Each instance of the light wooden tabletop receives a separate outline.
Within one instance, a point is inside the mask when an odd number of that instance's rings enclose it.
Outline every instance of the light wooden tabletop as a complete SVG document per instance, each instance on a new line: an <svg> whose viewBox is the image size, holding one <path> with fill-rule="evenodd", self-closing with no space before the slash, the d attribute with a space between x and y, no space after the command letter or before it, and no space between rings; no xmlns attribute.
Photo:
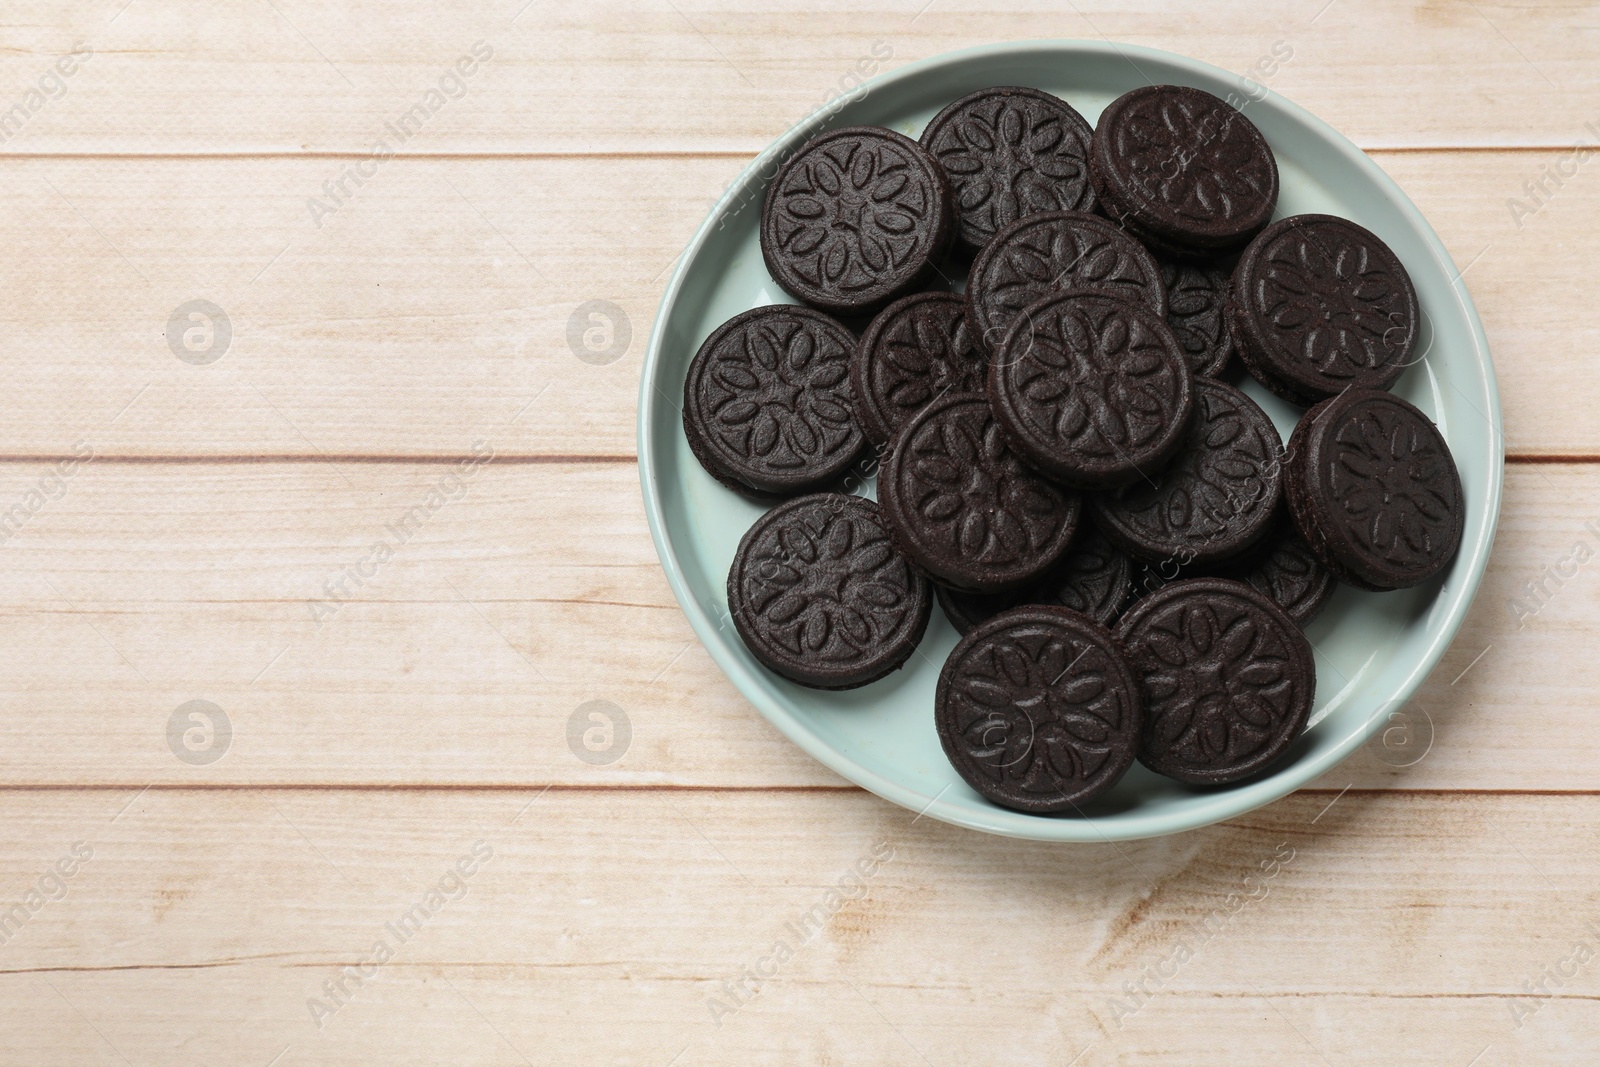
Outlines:
<svg viewBox="0 0 1600 1067"><path fill-rule="evenodd" d="M1599 661L1600 386L1595 379L1600 163L1573 146L1600 143L1600 13L1594 5L1296 0L1243 9L907 0L883 4L365 0L86 0L73 6L12 0L0 15L4 382L0 443L0 812L0 1061L9 1064L843 1064L1497 1065L1600 1063ZM1088 848L1004 841L919 819L836 778L767 725L718 672L674 603L646 532L634 461L639 361L668 270L714 199L756 152L852 77L971 44L1026 37L1104 37L1172 49L1250 76L1318 114L1369 151L1418 203L1465 271L1498 364L1509 456L1499 541L1471 618L1402 723L1312 787L1238 821L1171 838ZM609 336L587 302L615 304Z"/></svg>

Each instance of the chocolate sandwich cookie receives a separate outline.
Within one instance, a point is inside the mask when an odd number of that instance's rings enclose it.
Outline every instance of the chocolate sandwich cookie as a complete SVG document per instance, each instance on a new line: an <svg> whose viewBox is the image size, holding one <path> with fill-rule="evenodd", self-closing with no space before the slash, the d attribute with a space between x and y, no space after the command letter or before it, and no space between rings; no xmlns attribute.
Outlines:
<svg viewBox="0 0 1600 1067"><path fill-rule="evenodd" d="M1181 345L1162 317L1117 297L1091 292L1052 294L1029 306L1007 336L988 370L987 389L991 407L1009 443L1030 463L1060 483L1083 489L1111 489L1157 473L1184 442L1192 408L1191 373Z"/></svg>
<svg viewBox="0 0 1600 1067"><path fill-rule="evenodd" d="M1031 470L1008 448L983 394L954 394L933 402L906 422L893 439L879 472L878 495L893 543L917 567L940 583L972 592L1001 592L1021 587L1049 572L1067 551L1078 524L1081 503L1077 494L1057 487Z"/></svg>
<svg viewBox="0 0 1600 1067"><path fill-rule="evenodd" d="M935 723L943 748L954 769L972 788L996 804L1023 812L1046 813L1073 810L1111 788L1132 763L1144 720L1138 681L1109 630L1077 613L1061 608L1029 606L1006 611L977 627L957 644L941 670L935 698Z"/></svg>
<svg viewBox="0 0 1600 1067"><path fill-rule="evenodd" d="M1418 333L1419 307L1414 285L1401 262L1380 238L1353 222L1327 215L1296 215L1270 225L1246 250L1233 274L1228 307L1230 326L1241 360L1262 385L1292 403L1308 406L1348 388L1388 389L1409 364Z"/></svg>
<svg viewBox="0 0 1600 1067"><path fill-rule="evenodd" d="M1241 582L1212 578L1174 582L1136 603L1116 626L1116 634L1139 681L1146 714L1137 758L1149 769L1182 782L1205 785L1233 783L1263 770L1282 756L1304 729L1313 704L1316 679L1312 648L1294 621L1266 596Z"/></svg>
<svg viewBox="0 0 1600 1067"><path fill-rule="evenodd" d="M1173 582L1196 576L1173 563L1166 561L1154 563L1142 560L1134 560L1132 589L1128 604L1124 609L1124 613L1134 604Z"/></svg>
<svg viewBox="0 0 1600 1067"><path fill-rule="evenodd" d="M936 600L946 617L959 634L965 635L983 622L1009 609L1031 603L1032 587L1000 593L983 594L958 591L937 583L932 583Z"/></svg>
<svg viewBox="0 0 1600 1067"><path fill-rule="evenodd" d="M1275 207L1279 190L1278 168L1271 149L1256 126L1226 102L1199 89L1161 84L1135 89L1116 99L1101 113L1090 148L1091 176L1102 208L1152 247L1175 255L1209 255L1240 248L1267 225Z"/></svg>
<svg viewBox="0 0 1600 1067"><path fill-rule="evenodd" d="M1218 576L1233 578L1245 582L1272 600L1302 627L1316 617L1336 590L1338 582L1333 572L1318 560L1285 514L1275 520L1273 528L1258 545L1257 549L1246 553L1247 559L1242 565L1231 561L1218 570Z"/></svg>
<svg viewBox="0 0 1600 1067"><path fill-rule="evenodd" d="M1382 390L1352 389L1311 409L1301 420L1291 438L1286 474L1287 499L1296 527L1315 556L1343 580L1371 591L1405 588L1422 583L1442 571L1456 556L1464 530L1465 504L1460 477L1449 448L1434 424L1412 404Z"/></svg>
<svg viewBox="0 0 1600 1067"><path fill-rule="evenodd" d="M1133 593L1134 565L1130 558L1112 545L1093 524L1083 522L1064 559L1046 578L1018 592L995 594L964 593L936 585L935 594L941 608L960 634L966 634L983 622L1008 609L1024 604L1066 607L1108 626L1118 617Z"/></svg>
<svg viewBox="0 0 1600 1067"><path fill-rule="evenodd" d="M729 574L727 590L730 617L744 644L761 664L799 684L822 689L850 689L878 680L904 665L925 632L932 604L928 583L891 548L877 505L861 497L825 492L788 501L763 515L742 538Z"/></svg>
<svg viewBox="0 0 1600 1067"><path fill-rule="evenodd" d="M1086 120L1066 102L1048 93L1026 87L996 87L977 91L945 107L927 126L919 140L947 171L954 189L959 221L957 240L962 249L974 255L1002 228L1028 215L1061 210L1092 211L1095 199L1089 178L1088 153L1093 130Z"/></svg>
<svg viewBox="0 0 1600 1067"><path fill-rule="evenodd" d="M1226 312L1231 276L1226 260L1212 259L1188 260L1165 256L1157 256L1167 294L1167 322L1183 347L1191 372L1197 376L1218 377L1226 370L1233 348Z"/></svg>
<svg viewBox="0 0 1600 1067"><path fill-rule="evenodd" d="M711 334L693 358L685 382L683 425L692 451L707 471L728 487L750 494L792 495L829 485L850 466L865 444L854 418L848 375L855 339L841 324L813 310L785 305L756 308L734 317Z"/></svg>
<svg viewBox="0 0 1600 1067"><path fill-rule="evenodd" d="M968 275L966 294L968 319L977 343L987 352L995 352L1026 307L1053 293L1070 290L1096 290L1123 297L1163 317L1167 313L1166 292L1157 263L1145 248L1106 220L1080 212L1053 212L1023 218L1000 231L976 258Z"/></svg>
<svg viewBox="0 0 1600 1067"><path fill-rule="evenodd" d="M1185 441L1176 458L1161 471L1116 491L1091 498L1095 519L1111 541L1135 557L1171 567L1209 566L1240 554L1256 542L1269 528L1282 491L1281 439L1271 420L1253 400L1232 386L1205 378L1193 379L1195 409Z"/></svg>
<svg viewBox="0 0 1600 1067"><path fill-rule="evenodd" d="M1320 612L1337 588L1337 577L1314 556L1294 528L1285 506L1281 503L1266 533L1247 549L1219 563L1181 566L1174 561L1135 562L1131 600L1138 600L1174 582L1201 577L1228 578L1247 583L1277 603L1291 618L1304 627Z"/></svg>
<svg viewBox="0 0 1600 1067"><path fill-rule="evenodd" d="M809 304L840 315L867 313L919 287L933 273L936 260L947 252L954 232L954 202L948 176L921 144L883 127L848 127L815 136L779 167L764 200L759 240L769 273L786 291Z"/></svg>
<svg viewBox="0 0 1600 1067"><path fill-rule="evenodd" d="M964 298L954 293L930 292L903 297L883 310L873 320L856 347L850 377L858 423L873 444L884 444L907 418L933 400L948 393L981 391L986 360L974 344L966 323Z"/></svg>

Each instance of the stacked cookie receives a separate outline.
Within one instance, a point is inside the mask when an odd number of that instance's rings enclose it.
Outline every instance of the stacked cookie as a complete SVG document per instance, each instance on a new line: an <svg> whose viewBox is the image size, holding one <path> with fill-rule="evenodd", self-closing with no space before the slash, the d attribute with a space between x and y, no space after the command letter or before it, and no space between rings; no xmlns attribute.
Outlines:
<svg viewBox="0 0 1600 1067"><path fill-rule="evenodd" d="M1311 646L1302 631L1341 582L1372 591L1416 586L1444 570L1460 546L1464 508L1460 480L1442 435L1418 409L1387 391L1417 355L1418 299L1402 264L1378 237L1347 219L1305 214L1274 221L1279 171L1267 139L1241 112L1198 88L1150 85L1116 99L1092 128L1066 101L1030 88L988 88L950 104L915 141L888 129L855 126L818 135L785 160L767 190L759 235L770 275L804 305L754 308L725 323L702 344L685 379L684 427L694 455L729 489L778 504L744 536L728 578L729 615L747 647L768 668L802 685L843 690L885 678L914 654L936 600L962 637L941 671L933 717L952 767L993 803L1032 813L1073 812L1112 786L1133 762L1195 786L1240 782L1280 761L1306 726L1316 688ZM1272 421L1235 383L1243 372L1305 412L1286 449ZM834 490L871 448L878 466L878 503Z"/></svg>

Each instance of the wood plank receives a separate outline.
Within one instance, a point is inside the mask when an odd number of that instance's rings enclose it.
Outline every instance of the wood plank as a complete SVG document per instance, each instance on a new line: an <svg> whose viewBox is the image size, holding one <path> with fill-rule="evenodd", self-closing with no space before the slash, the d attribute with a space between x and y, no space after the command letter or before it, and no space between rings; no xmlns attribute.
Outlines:
<svg viewBox="0 0 1600 1067"><path fill-rule="evenodd" d="M29 1064L730 1063L1418 1064L1587 1063L1599 1023L1595 826L1595 563L1567 572L1576 542L1600 547L1600 440L1587 263L1600 235L1593 182L1569 179L1533 218L1515 219L1508 205L1577 139L1600 139L1593 5L1266 3L1245 19L1160 0L1122 10L1023 0L1000 12L963 0L878 5L499 0L494 5L106 0L71 6L16 0L0 21L0 115L6 416L0 431L0 1062ZM1292 49L1267 82L1357 139L1410 191L1468 273L1499 365L1512 466L1499 545L1475 610L1405 721L1308 790L1228 824L1165 839L1070 849L1000 840L936 824L849 787L765 724L714 667L672 600L645 532L632 453L639 360L667 271L712 201L747 160L867 59L886 68L987 39L1102 34L1193 54L1237 71ZM319 226L307 207L478 40L494 52L413 139ZM198 297L226 308L234 337L216 364L180 362L164 336L175 308ZM591 298L620 304L634 333L622 360L593 367L568 350L569 315ZM612 764L585 762L568 725L588 700L613 701L632 721L632 741ZM216 763L182 746L192 701L215 701L232 727ZM12 130L7 112L74 46L93 56ZM456 463L480 441L496 450L468 479ZM396 957L356 983L380 938ZM57 480L55 457L94 454ZM373 544L401 541L375 570Z"/></svg>
<svg viewBox="0 0 1600 1067"><path fill-rule="evenodd" d="M56 498L0 548L0 779L12 784L276 783L825 786L841 782L764 723L717 670L674 603L647 535L632 464L485 464L378 567L371 548L453 470L434 464L157 464L94 462L77 469ZM1443 789L1600 789L1600 767L1580 757L1600 741L1593 705L1600 667L1586 649L1600 619L1595 563L1584 565L1531 614L1507 607L1582 540L1598 548L1600 465L1509 467L1501 531L1488 576L1463 630L1411 712L1435 734L1426 758L1373 746L1328 776L1322 784ZM232 724L231 750L209 767L176 760L166 730L173 711L196 698L220 705ZM613 701L631 720L631 747L612 765L589 765L568 746L567 720L588 700ZM37 464L0 464L0 504L18 501L48 473ZM354 567L367 577L327 588Z"/></svg>
<svg viewBox="0 0 1600 1067"><path fill-rule="evenodd" d="M82 438L104 455L453 455L477 435L491 435L506 454L632 454L639 367L667 272L717 195L743 164L739 158L394 161L319 229L309 218L305 200L348 164L338 160L30 160L11 163L0 183L14 209L0 220L0 237L13 252L0 266L0 327L7 339L7 417L0 426L0 455L64 455ZM1504 203L1544 166L1544 156L1522 153L1398 153L1377 157L1433 221L1465 274L1485 322L1503 391L1507 446L1514 453L1600 454L1600 384L1589 370L1600 329L1588 305L1587 250L1600 244L1600 183L1572 182L1518 229ZM176 308L199 297L221 306L231 320L232 342L217 362L199 367L176 358L164 334ZM608 299L623 308L633 336L625 355L604 367L582 361L568 345L568 322L582 302ZM524 418L512 417L545 389Z"/></svg>
<svg viewBox="0 0 1600 1067"><path fill-rule="evenodd" d="M1572 1063L1600 1024L1594 964L1549 987L1551 998L1517 1003L1524 982L1595 942L1600 854L1583 846L1600 808L1596 796L1495 798L1395 794L1297 795L1231 824L1159 840L1068 848L1003 840L922 820L864 794L367 793L155 790L142 794L1 792L0 882L9 906L66 857L75 861L64 894L15 920L4 949L2 1056L23 1063L492 1063L968 1063L1180 1064L1391 1063L1461 1067L1489 1046L1497 1063ZM361 964L369 976L335 1002L322 986ZM398 936L400 918L442 884L445 891ZM373 967L382 940L394 958Z"/></svg>
<svg viewBox="0 0 1600 1067"><path fill-rule="evenodd" d="M698 765L734 785L767 780L766 766L789 765L784 782L838 782L755 717L711 665L670 596L644 526L633 465L483 466L465 480L450 466L335 465L89 465L8 544L0 627L21 644L0 640L7 770L33 781L245 781L266 770L269 780L420 782L667 782ZM233 725L229 757L200 771L175 760L166 729L176 707L196 698L219 704ZM568 718L592 698L616 701L630 715L632 735L626 761L610 767L583 762L568 745ZM88 744L31 736L65 702L69 720L99 736ZM31 467L7 469L0 500L20 499L44 474ZM403 518L441 486L460 495L424 518ZM381 566L372 547L395 546Z"/></svg>
<svg viewBox="0 0 1600 1067"><path fill-rule="evenodd" d="M448 10L422 0L326 6L303 0L221 6L190 0L159 4L108 0L70 7L30 0L10 5L0 47L17 99L80 41L94 53L4 146L7 152L144 152L367 151L397 117L425 96L478 41L493 53L465 82L465 95L441 103L407 148L436 152L755 151L843 86L859 62L884 69L981 42L1059 37L1104 38L1174 50L1256 78L1325 118L1364 146L1570 145L1599 114L1592 56L1593 8L1579 3L1384 4L1381 0L1345 0L1330 6L1278 0L1207 18L1178 3L1061 5L1037 0L999 9L969 0L842 6L784 2L631 4L610 0L575 7L520 0Z"/></svg>

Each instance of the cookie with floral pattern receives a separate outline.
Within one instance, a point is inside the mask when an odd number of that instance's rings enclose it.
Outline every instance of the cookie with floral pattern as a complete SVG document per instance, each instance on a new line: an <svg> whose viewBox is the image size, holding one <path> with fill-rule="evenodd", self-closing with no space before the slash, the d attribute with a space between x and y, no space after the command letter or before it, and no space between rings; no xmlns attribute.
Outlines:
<svg viewBox="0 0 1600 1067"><path fill-rule="evenodd" d="M919 287L934 273L936 261L948 251L954 232L954 200L948 176L921 145L900 133L881 127L848 127L815 136L781 165L766 192L760 226L760 241L764 261L773 278L794 297L825 311L843 315L866 314Z"/></svg>
<svg viewBox="0 0 1600 1067"><path fill-rule="evenodd" d="M1092 291L1050 295L1028 307L990 365L987 384L991 407L1009 443L1032 464L1060 483L1083 489L1111 489L1156 474L1183 444L1192 412L1192 375L1178 338L1160 316L1119 298Z"/></svg>
<svg viewBox="0 0 1600 1067"><path fill-rule="evenodd" d="M772 305L745 312L728 321L707 338L692 361L685 382L683 422L690 448L708 472L729 487L750 495L791 495L827 486L845 472L865 445L855 420L848 376L855 339L842 325L817 311L788 305Z"/></svg>
<svg viewBox="0 0 1600 1067"><path fill-rule="evenodd" d="M1243 364L1266 388L1292 403L1308 406L1350 388L1388 389L1411 362L1419 328L1419 304L1413 283L1397 256L1379 237L1351 221L1326 215L1295 215L1270 225L1247 249L1233 274L1228 305L1230 328Z"/></svg>
<svg viewBox="0 0 1600 1067"><path fill-rule="evenodd" d="M1279 189L1279 171L1270 146L1254 124L1222 99L1196 88L1155 84L1133 90L1111 102L1098 119L1090 151L1091 176L1102 207L1148 245L1173 254L1211 255L1242 247L1267 225L1276 205Z"/></svg>
<svg viewBox="0 0 1600 1067"><path fill-rule="evenodd" d="M851 367L851 383L858 422L871 443L884 445L906 419L935 399L949 393L982 390L986 360L973 341L965 319L965 303L961 295L945 292L929 292L903 297L876 315L858 343Z"/></svg>
<svg viewBox="0 0 1600 1067"><path fill-rule="evenodd" d="M957 240L962 249L974 255L1001 229L1027 215L1064 210L1092 212L1095 198L1089 178L1088 153L1093 128L1071 105L1048 93L1026 87L995 87L977 91L945 107L926 127L920 140L945 169L953 185L959 221Z"/></svg>
<svg viewBox="0 0 1600 1067"><path fill-rule="evenodd" d="M1301 420L1291 438L1286 474L1287 498L1295 526L1317 558L1347 582L1369 590L1408 589L1445 570L1459 551L1465 523L1465 503L1460 476L1447 444L1434 423L1416 407L1387 391L1352 389L1312 408Z"/></svg>
<svg viewBox="0 0 1600 1067"><path fill-rule="evenodd" d="M1282 442L1274 425L1262 408L1237 388L1206 378L1193 379L1195 410L1182 448L1165 468L1116 491L1100 494L1091 499L1095 520L1113 542L1136 558L1157 564L1159 573L1178 573L1191 566L1207 567L1244 553L1269 531L1283 490Z"/></svg>
<svg viewBox="0 0 1600 1067"><path fill-rule="evenodd" d="M1246 584L1216 577L1176 581L1139 600L1116 626L1116 634L1138 679L1146 715L1137 758L1152 771L1190 784L1213 785L1237 782L1264 770L1280 759L1306 727L1314 699L1316 679L1312 648L1296 623L1270 599Z"/></svg>
<svg viewBox="0 0 1600 1067"><path fill-rule="evenodd" d="M971 592L1002 592L1027 585L1051 571L1069 548L1082 508L1077 493L1056 486L1031 469L1009 448L983 394L951 394L925 407L902 426L892 441L879 472L878 494L890 535L898 549L917 567L940 583Z"/></svg>
<svg viewBox="0 0 1600 1067"><path fill-rule="evenodd" d="M1230 259L1182 259L1170 256L1156 255L1167 294L1167 323L1177 337L1193 374L1197 376L1218 377L1226 370L1233 352L1233 344L1228 323L1227 309L1231 280Z"/></svg>
<svg viewBox="0 0 1600 1067"><path fill-rule="evenodd" d="M1119 616L1134 592L1135 566L1130 558L1110 543L1093 523L1084 522L1060 564L1044 579L1025 589L1009 593L981 594L960 592L936 585L935 596L944 613L959 633L966 634L983 622L1008 609L1025 604L1066 607L1108 626Z"/></svg>
<svg viewBox="0 0 1600 1067"><path fill-rule="evenodd" d="M1304 628L1322 611L1338 587L1338 577L1313 554L1294 527L1286 505L1281 503L1267 533L1246 550L1217 564L1180 566L1175 560L1136 563L1131 600L1138 600L1173 582L1202 577L1228 578L1244 582L1274 601L1296 622Z"/></svg>
<svg viewBox="0 0 1600 1067"><path fill-rule="evenodd" d="M972 788L997 805L1038 814L1075 810L1112 788L1133 762L1144 719L1138 681L1109 629L1082 615L1061 607L1025 606L1007 611L978 626L958 643L941 670L935 698L935 722L942 746L954 769Z"/></svg>
<svg viewBox="0 0 1600 1067"><path fill-rule="evenodd" d="M729 573L727 591L730 618L744 643L759 662L788 679L809 687L836 690L860 687L899 669L913 653L927 626L932 600L927 582L891 547L877 505L861 497L824 492L798 498L770 510L752 526L741 541Z"/></svg>
<svg viewBox="0 0 1600 1067"><path fill-rule="evenodd" d="M1333 572L1319 560L1295 529L1284 508L1271 531L1236 565L1231 561L1218 569L1217 576L1234 578L1247 583L1271 599L1301 626L1305 626L1318 615L1336 590L1339 581Z"/></svg>
<svg viewBox="0 0 1600 1067"><path fill-rule="evenodd" d="M1105 219L1080 212L1053 212L1026 217L1000 231L974 261L968 275L966 291L968 321L975 340L988 353L996 352L1030 306L1049 295L1070 290L1096 290L1137 303L1161 317L1167 313L1166 291L1157 262L1143 246Z"/></svg>

